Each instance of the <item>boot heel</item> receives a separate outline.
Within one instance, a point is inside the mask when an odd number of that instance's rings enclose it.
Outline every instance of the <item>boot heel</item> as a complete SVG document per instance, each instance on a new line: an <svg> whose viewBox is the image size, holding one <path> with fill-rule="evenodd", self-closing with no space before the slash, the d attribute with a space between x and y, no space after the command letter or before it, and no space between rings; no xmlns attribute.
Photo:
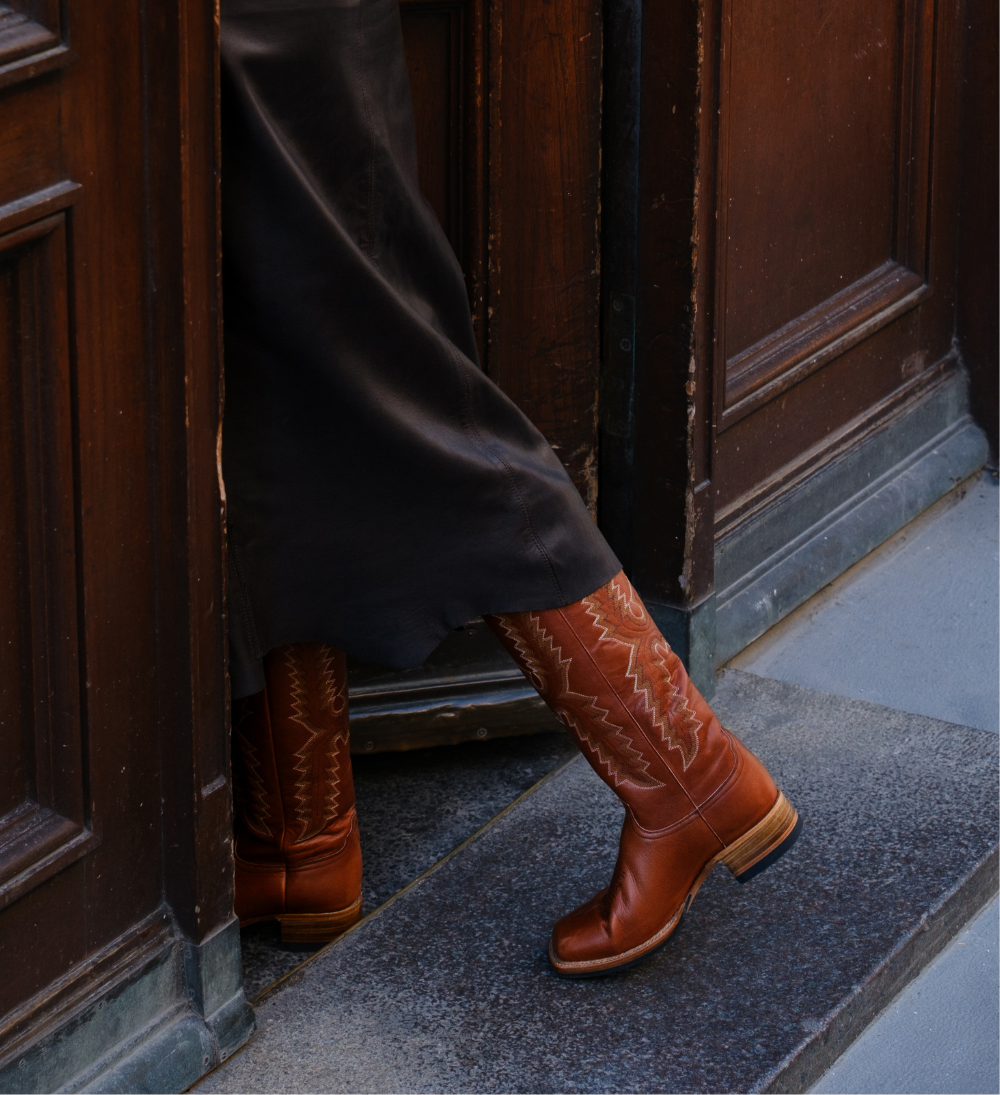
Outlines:
<svg viewBox="0 0 1000 1095"><path fill-rule="evenodd" d="M778 800L765 817L750 830L726 849L721 857L722 861L740 883L745 883L768 867L788 851L798 838L803 824L795 809L779 790Z"/></svg>
<svg viewBox="0 0 1000 1095"><path fill-rule="evenodd" d="M362 899L360 895L356 901L345 909L324 913L312 913L282 914L277 916L281 930L281 942L326 943L337 937L354 924L361 917Z"/></svg>

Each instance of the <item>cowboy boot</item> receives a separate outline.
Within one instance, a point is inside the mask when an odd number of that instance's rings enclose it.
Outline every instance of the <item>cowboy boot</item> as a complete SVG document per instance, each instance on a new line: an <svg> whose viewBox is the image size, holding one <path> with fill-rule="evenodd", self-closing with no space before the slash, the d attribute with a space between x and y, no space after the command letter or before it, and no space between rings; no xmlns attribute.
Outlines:
<svg viewBox="0 0 1000 1095"><path fill-rule="evenodd" d="M565 608L485 617L537 691L571 732L591 766L627 807L617 862L609 887L556 923L548 949L553 967L566 976L593 976L619 970L638 961L666 942L712 867L722 861L740 882L746 882L791 848L800 830L799 817L758 759L721 724L690 681L679 658L669 648L628 579L621 572L604 587Z"/></svg>
<svg viewBox="0 0 1000 1095"><path fill-rule="evenodd" d="M316 643L302 643L272 649L263 660L267 689L234 704L233 732L235 827L235 908L241 927L264 920L278 920L283 941L318 942L331 940L361 917L361 856L349 748L346 661L343 651Z"/></svg>

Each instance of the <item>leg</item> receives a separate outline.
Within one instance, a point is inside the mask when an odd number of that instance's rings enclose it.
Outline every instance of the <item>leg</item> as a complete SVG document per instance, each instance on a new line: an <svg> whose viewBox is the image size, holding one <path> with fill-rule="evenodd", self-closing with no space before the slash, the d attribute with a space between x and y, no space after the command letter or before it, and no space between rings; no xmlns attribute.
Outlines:
<svg viewBox="0 0 1000 1095"><path fill-rule="evenodd" d="M572 976L591 976L619 969L641 959L666 941L710 870L721 860L742 883L766 867L793 844L801 827L795 810L776 787L762 764L719 721L695 688L622 572L604 587L566 608L492 616L486 619L537 690L572 733L591 765L627 807L616 867L609 887L555 925L549 956L557 972Z"/></svg>
<svg viewBox="0 0 1000 1095"><path fill-rule="evenodd" d="M324 941L334 938L358 919L361 913L361 857L349 749L345 654L333 647L305 642L273 649L263 660L267 689L234 703L233 734L235 819L236 911L242 926L264 920L279 920L284 941Z"/></svg>

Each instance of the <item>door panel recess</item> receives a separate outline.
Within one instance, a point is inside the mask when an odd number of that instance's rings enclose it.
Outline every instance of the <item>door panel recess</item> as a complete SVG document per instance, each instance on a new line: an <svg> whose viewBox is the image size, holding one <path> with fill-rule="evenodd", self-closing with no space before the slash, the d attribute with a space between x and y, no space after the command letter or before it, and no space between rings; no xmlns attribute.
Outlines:
<svg viewBox="0 0 1000 1095"><path fill-rule="evenodd" d="M930 0L844 0L804 5L785 0L723 0L719 40L718 233L716 252L713 473L718 657L729 658L983 464L985 445L971 422L954 339L956 104L956 14Z"/></svg>
<svg viewBox="0 0 1000 1095"><path fill-rule="evenodd" d="M929 0L807 5L728 0L723 23L720 120L719 349L724 381L719 385L717 419L720 433L926 298L934 25L934 4Z"/></svg>
<svg viewBox="0 0 1000 1095"><path fill-rule="evenodd" d="M85 854L97 841L88 824L82 717L76 555L76 500L73 447L74 427L67 262L69 215L67 208L32 221L31 214L70 204L79 188L64 186L0 211L0 343L8 350L0 379L0 414L8 427L0 433L0 477L15 488L3 492L0 545L0 650L0 733L5 761L0 776L0 909Z"/></svg>

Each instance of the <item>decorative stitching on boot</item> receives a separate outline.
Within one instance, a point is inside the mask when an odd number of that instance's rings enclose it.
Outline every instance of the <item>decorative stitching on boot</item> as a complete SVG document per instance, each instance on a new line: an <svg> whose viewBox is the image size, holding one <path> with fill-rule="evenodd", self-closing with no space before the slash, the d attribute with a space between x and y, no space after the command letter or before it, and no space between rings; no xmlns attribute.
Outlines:
<svg viewBox="0 0 1000 1095"><path fill-rule="evenodd" d="M297 762L293 770L299 775L295 787L295 815L303 830L292 843L302 843L318 833L336 816L340 787L339 746L347 742L347 728L337 732L335 727L325 723L338 719L345 709L347 684L346 679L338 684L334 664L335 650L330 647L317 645L318 655L315 667L317 678L314 688L310 688L305 669L293 645L286 649L286 665L291 679L292 719L308 733L308 739L295 754ZM326 789L318 811L315 792L317 777ZM319 747L324 734L329 735L324 748Z"/></svg>
<svg viewBox="0 0 1000 1095"><path fill-rule="evenodd" d="M634 746L633 740L626 735L623 728L608 719L609 710L598 706L596 697L576 692L570 688L569 673L573 658L562 658L562 647L557 647L553 637L542 625L538 613L518 614L531 631L519 629L508 614L498 618L521 659L521 668L560 720L576 737L580 746L596 758L596 765L604 767L615 787L626 783L650 790L664 785L647 771L650 764ZM589 727L593 723L603 733L599 737ZM551 677L547 670L555 671Z"/></svg>
<svg viewBox="0 0 1000 1095"><path fill-rule="evenodd" d="M623 588L617 577L581 602L602 632L600 640L619 643L629 648L629 665L625 675L633 681L634 694L640 696L652 722L669 748L677 749L681 754L684 771L697 755L699 744L698 732L703 726L688 704L685 696L675 684L667 660L672 652L628 580L622 575ZM601 596L606 594L609 604L602 603Z"/></svg>

